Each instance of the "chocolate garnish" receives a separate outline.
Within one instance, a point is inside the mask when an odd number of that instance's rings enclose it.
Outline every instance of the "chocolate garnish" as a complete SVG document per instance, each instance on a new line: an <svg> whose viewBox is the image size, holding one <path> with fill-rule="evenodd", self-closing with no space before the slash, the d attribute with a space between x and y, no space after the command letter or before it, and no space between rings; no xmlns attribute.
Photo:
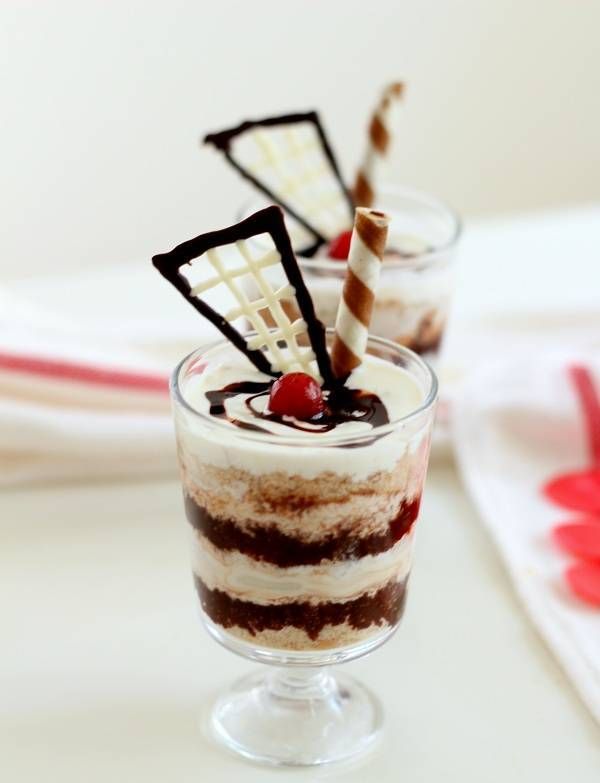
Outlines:
<svg viewBox="0 0 600 783"><path fill-rule="evenodd" d="M389 416L385 405L377 395L358 389L352 389L339 385L326 392L324 411L309 421L310 427L296 419L271 412L260 411L253 404L257 399L269 397L272 381L261 382L244 381L229 384L221 389L208 391L204 393L210 405L209 412L214 417L227 419L233 426L272 434L268 429L227 415L224 401L240 395L250 395L244 403L248 412L259 420L270 421L298 430L317 434L329 432L341 424L351 422L365 422L376 428L389 423Z"/></svg>
<svg viewBox="0 0 600 783"><path fill-rule="evenodd" d="M154 256L152 260L154 266L182 295L194 308L224 334L227 339L246 356L258 370L277 378L281 373L269 360L264 350L274 351L285 334L273 337L258 310L252 308L252 314L264 327L265 338L262 349L251 348L247 340L227 319L196 294L181 269L208 251L226 245L230 245L263 234L270 236L279 257L275 263L280 263L297 302L316 362L325 385L331 385L333 381L329 356L326 346L324 326L316 317L313 303L298 266L285 225L282 210L276 206L271 206L257 212L239 223L223 229L206 233L179 245L169 252ZM214 286L225 282L224 272L213 266L213 270L218 274ZM284 313L285 322L277 323L283 330L292 324ZM292 341L300 332L289 329ZM229 276L230 290L238 288ZM243 257L248 266L247 273L253 275L253 269ZM239 302L245 300L245 295L241 294ZM272 297L277 298L275 290Z"/></svg>
<svg viewBox="0 0 600 783"><path fill-rule="evenodd" d="M321 245L334 238L325 236L312 219L293 206L287 198L263 181L257 172L251 171L248 165L243 163L235 153L235 141L244 134L260 129L276 128L287 125L298 125L309 122L314 127L324 158L328 165L330 174L338 184L340 191L340 197L346 201L348 206L348 226L341 226L337 233L352 224L354 206L351 195L344 183L335 156L316 111L305 112L242 122L238 126L218 132L206 134L203 142L211 144L223 153L228 162L246 179L271 200L277 203L314 237L314 242L309 247L298 250L305 256L312 256Z"/></svg>

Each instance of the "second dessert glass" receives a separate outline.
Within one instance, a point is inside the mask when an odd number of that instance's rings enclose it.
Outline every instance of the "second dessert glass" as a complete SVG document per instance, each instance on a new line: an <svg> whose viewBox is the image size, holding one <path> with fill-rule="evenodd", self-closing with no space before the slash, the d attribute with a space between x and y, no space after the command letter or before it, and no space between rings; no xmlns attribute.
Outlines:
<svg viewBox="0 0 600 783"><path fill-rule="evenodd" d="M456 252L461 233L460 219L447 205L427 194L400 186L381 187L374 207L390 215L388 246L381 270L379 283L370 326L371 332L406 346L430 360L436 360L439 353L453 292ZM313 258L298 257L305 281L311 293L318 317L328 327L334 326L345 274L345 264L327 257L323 251Z"/></svg>
<svg viewBox="0 0 600 783"><path fill-rule="evenodd" d="M366 352L407 371L422 390L422 403L407 415L359 436L330 438L318 445L313 438L278 436L237 429L193 408L186 396L186 384L210 362L223 360L232 349L224 340L205 346L187 357L174 372L171 388L186 511L190 525L193 572L204 623L210 634L227 649L271 667L243 678L219 698L212 712L212 726L223 745L252 760L270 764L313 765L351 758L365 750L376 737L383 721L379 703L362 685L344 674L333 674L325 667L360 657L384 643L395 631L403 611L412 558L414 531L427 465L437 386L435 374L417 354L384 339L370 337Z"/></svg>
<svg viewBox="0 0 600 783"><path fill-rule="evenodd" d="M391 217L386 254L383 261L370 326L370 332L405 346L424 356L438 370L438 359L454 290L455 264L462 228L460 218L448 205L428 194L402 186L388 185L380 188L374 208L382 210ZM312 298L317 316L327 327L334 328L346 271L346 263L328 257L327 247L323 246L313 257L296 256ZM299 316L292 301L282 300L292 319ZM287 222L292 237L296 236L297 225L288 215ZM242 217L247 216L256 206L256 202L239 212ZM250 298L256 297L258 292L249 289Z"/></svg>

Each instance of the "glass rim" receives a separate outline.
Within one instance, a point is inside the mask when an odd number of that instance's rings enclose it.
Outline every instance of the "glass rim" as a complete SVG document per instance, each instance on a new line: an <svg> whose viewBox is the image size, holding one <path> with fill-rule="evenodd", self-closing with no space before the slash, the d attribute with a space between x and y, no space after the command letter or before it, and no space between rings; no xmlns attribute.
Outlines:
<svg viewBox="0 0 600 783"><path fill-rule="evenodd" d="M392 270L411 269L430 266L441 260L442 256L455 248L463 233L463 222L457 211L444 200L425 191L405 185L389 183L380 185L379 192L382 196L400 196L428 206L446 214L450 219L452 228L448 239L432 248L405 259L397 261L386 260L383 268ZM335 271L340 272L340 262L329 258L317 258L304 256L299 252L295 253L300 266L308 270ZM255 198L245 202L244 206L239 211L239 220L243 219L260 207L259 199Z"/></svg>
<svg viewBox="0 0 600 783"><path fill-rule="evenodd" d="M276 435L272 433L252 432L236 429L235 438L245 442L260 444L274 444L284 446L323 448L338 447L381 438L398 429L398 427L417 418L435 406L438 395L438 382L437 377L430 365L420 356L406 347L381 337L368 335L368 344L382 347L392 351L416 363L423 370L427 380L427 387L424 399L420 406L402 417L395 419L387 424L365 433L328 438L322 445L305 436ZM228 345L237 350L226 338L218 338L193 350L180 361L171 373L170 382L170 390L172 398L176 403L214 430L232 433L231 425L194 408L186 399L180 386L180 376L184 367L192 358L213 350L218 347ZM242 334L248 337L256 335L256 331L247 331ZM329 327L326 331L328 336L334 336L335 330Z"/></svg>
<svg viewBox="0 0 600 783"><path fill-rule="evenodd" d="M445 241L434 246L430 249L420 252L401 260L385 260L382 268L382 272L386 270L409 270L418 267L426 267L432 265L441 260L442 256L455 248L462 235L463 227L462 221L456 210L443 200L424 191L407 186L389 183L379 187L379 193L384 199L386 195L403 197L445 213L451 223L450 237ZM297 258L299 265L309 270L339 270L340 262L334 259L324 258L305 257L298 253Z"/></svg>

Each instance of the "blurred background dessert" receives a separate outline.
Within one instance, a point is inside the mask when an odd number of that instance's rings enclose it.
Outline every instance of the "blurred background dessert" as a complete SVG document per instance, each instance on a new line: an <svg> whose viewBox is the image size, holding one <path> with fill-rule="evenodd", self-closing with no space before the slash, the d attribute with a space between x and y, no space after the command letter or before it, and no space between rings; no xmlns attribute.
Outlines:
<svg viewBox="0 0 600 783"><path fill-rule="evenodd" d="M382 263L382 281L374 302L374 333L404 345L434 361L438 356L449 311L454 279L454 262L461 231L460 220L452 210L433 197L399 186L386 186L392 142L397 131L398 109L406 88L402 82L393 82L385 86L367 125L365 154L357 170L353 189L346 184L337 162L334 141L327 135L318 112L299 112L245 121L234 127L207 134L203 141L221 151L226 161L268 202L278 203L286 214L292 241L319 317L328 328L334 326L349 250L353 206L375 207L391 215L390 237ZM293 315L293 301L289 299L283 302Z"/></svg>

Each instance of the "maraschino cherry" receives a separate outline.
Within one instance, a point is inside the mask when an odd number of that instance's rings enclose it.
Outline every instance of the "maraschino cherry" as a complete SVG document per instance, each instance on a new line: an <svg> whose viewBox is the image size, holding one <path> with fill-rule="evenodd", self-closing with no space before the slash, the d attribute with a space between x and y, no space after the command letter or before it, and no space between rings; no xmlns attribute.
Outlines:
<svg viewBox="0 0 600 783"><path fill-rule="evenodd" d="M328 248L328 253L329 257L335 260L347 260L349 254L352 231L348 230L343 232L331 241Z"/></svg>
<svg viewBox="0 0 600 783"><path fill-rule="evenodd" d="M277 415L282 415L292 416L300 420L309 421L323 412L325 406L321 387L310 375L300 372L293 372L285 374L276 380L271 388L268 407L271 412Z"/></svg>

